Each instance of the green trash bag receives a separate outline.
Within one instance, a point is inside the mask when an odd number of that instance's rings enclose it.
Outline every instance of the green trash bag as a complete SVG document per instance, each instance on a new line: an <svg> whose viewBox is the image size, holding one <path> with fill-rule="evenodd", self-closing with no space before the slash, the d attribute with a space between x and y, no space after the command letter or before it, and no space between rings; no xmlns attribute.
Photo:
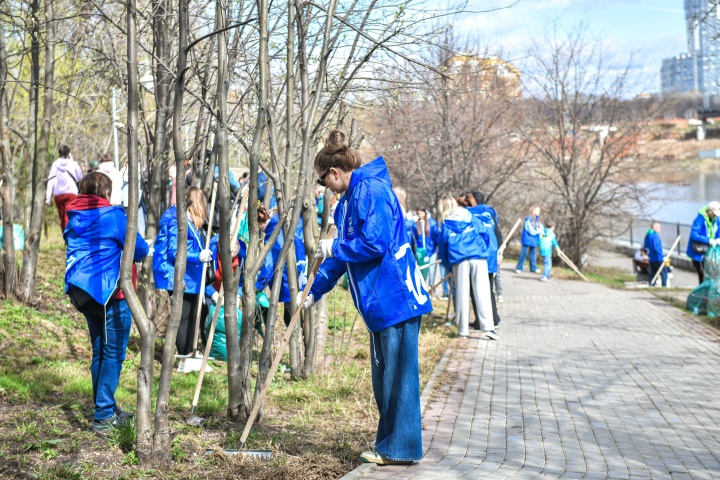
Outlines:
<svg viewBox="0 0 720 480"><path fill-rule="evenodd" d="M712 318L720 317L720 291L717 289L720 284L720 247L716 246L710 248L703 258L704 269L706 281L702 283L708 283L707 298L707 315Z"/></svg>
<svg viewBox="0 0 720 480"><path fill-rule="evenodd" d="M224 317L224 307L221 304L210 352L210 356L218 360L227 361L227 350ZM207 315L204 332L207 338L209 334L216 307L216 304L211 304ZM242 321L242 314L241 309L237 309L237 323L238 333L241 333Z"/></svg>
<svg viewBox="0 0 720 480"><path fill-rule="evenodd" d="M686 302L686 309L694 315L707 315L708 295L710 288L714 287L714 283L712 280L708 279L696 287L689 295Z"/></svg>
<svg viewBox="0 0 720 480"><path fill-rule="evenodd" d="M417 248L416 251L417 262L419 267L422 267L430 263L430 257L427 256L427 252L426 248ZM425 268L421 270L422 275L427 283L430 268Z"/></svg>

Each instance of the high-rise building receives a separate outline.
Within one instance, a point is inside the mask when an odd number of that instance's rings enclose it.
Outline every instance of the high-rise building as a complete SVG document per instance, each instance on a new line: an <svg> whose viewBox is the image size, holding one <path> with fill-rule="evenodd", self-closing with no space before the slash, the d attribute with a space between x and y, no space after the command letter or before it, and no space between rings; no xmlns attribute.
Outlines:
<svg viewBox="0 0 720 480"><path fill-rule="evenodd" d="M720 10L713 0L685 0L685 12L688 52L663 60L661 72L661 93L688 92L696 92L707 96L720 94Z"/></svg>

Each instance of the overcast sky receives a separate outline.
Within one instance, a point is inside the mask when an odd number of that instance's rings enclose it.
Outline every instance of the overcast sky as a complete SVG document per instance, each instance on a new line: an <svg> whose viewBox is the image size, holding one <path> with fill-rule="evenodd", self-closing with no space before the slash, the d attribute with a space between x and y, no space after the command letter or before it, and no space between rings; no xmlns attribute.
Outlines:
<svg viewBox="0 0 720 480"><path fill-rule="evenodd" d="M628 62L629 52L633 52L633 67L643 80L644 85L638 87L638 91L659 92L659 75L662 59L686 52L686 39L683 0L521 0L510 8L487 13L468 13L459 18L454 24L463 32L470 32L488 42L501 47L504 57L520 62L524 50L534 36L541 36L548 23L555 21L568 28L581 24L586 25L590 38L604 38L607 51L611 52L618 62ZM468 10L479 11L512 4L514 0L469 0Z"/></svg>

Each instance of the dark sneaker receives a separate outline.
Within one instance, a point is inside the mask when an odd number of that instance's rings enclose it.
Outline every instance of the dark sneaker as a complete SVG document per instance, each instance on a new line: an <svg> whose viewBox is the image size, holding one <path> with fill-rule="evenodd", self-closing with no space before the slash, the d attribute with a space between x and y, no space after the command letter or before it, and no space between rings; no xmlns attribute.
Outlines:
<svg viewBox="0 0 720 480"><path fill-rule="evenodd" d="M472 322L474 323L469 324L469 327L474 330L481 330L481 326L479 321Z"/></svg>
<svg viewBox="0 0 720 480"><path fill-rule="evenodd" d="M94 420L91 425L91 429L95 432L101 435L110 435L113 429L122 427L124 425L124 421L119 418L117 414L112 414L114 415L107 419L99 420Z"/></svg>
<svg viewBox="0 0 720 480"><path fill-rule="evenodd" d="M493 340L498 340L499 336L494 330L490 330L492 331L488 331L484 332L486 337L487 338Z"/></svg>
<svg viewBox="0 0 720 480"><path fill-rule="evenodd" d="M116 406L114 410L114 412L118 419L122 421L122 423L126 423L125 422L134 420L135 416L135 414L131 412L125 411L120 408Z"/></svg>

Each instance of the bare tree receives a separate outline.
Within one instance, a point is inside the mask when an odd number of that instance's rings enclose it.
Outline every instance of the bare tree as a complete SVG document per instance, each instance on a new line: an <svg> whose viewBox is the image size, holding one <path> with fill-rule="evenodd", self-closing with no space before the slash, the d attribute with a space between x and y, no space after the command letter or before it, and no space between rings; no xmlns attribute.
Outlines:
<svg viewBox="0 0 720 480"><path fill-rule="evenodd" d="M592 240L602 233L603 224L599 219L630 211L636 206L639 193L636 174L642 167L635 154L638 136L653 115L649 110L653 102L630 108L625 99L632 84L628 64L618 67L604 50L600 41L587 41L580 28L566 32L554 28L543 38L535 42L528 53L529 62L524 69L527 100L514 111L525 118L519 131L532 156L535 178L528 186L537 197L544 197L558 205L554 210L559 228L559 238L570 258L579 265Z"/></svg>
<svg viewBox="0 0 720 480"><path fill-rule="evenodd" d="M5 32L2 21L0 24L0 156L2 171L0 178L3 204L2 209L4 236L2 247L4 251L3 263L4 267L4 279L5 299L14 297L16 271L14 241L14 216L13 207L15 198L14 191L14 167L10 149L8 121L9 109L9 90L7 80L8 75L7 56L5 45Z"/></svg>
<svg viewBox="0 0 720 480"><path fill-rule="evenodd" d="M526 160L519 143L512 137L518 118L507 113L519 95L520 75L515 67L491 54L488 48L474 47L472 41L459 39L449 26L435 37L423 61L443 70L442 76L428 70L405 69L382 83L384 94L378 97L379 103L373 110L378 127L370 129L372 143L386 155L389 167L397 183L408 190L410 205L427 208L435 205L441 196L448 192L457 194L482 189L488 199L504 187Z"/></svg>

